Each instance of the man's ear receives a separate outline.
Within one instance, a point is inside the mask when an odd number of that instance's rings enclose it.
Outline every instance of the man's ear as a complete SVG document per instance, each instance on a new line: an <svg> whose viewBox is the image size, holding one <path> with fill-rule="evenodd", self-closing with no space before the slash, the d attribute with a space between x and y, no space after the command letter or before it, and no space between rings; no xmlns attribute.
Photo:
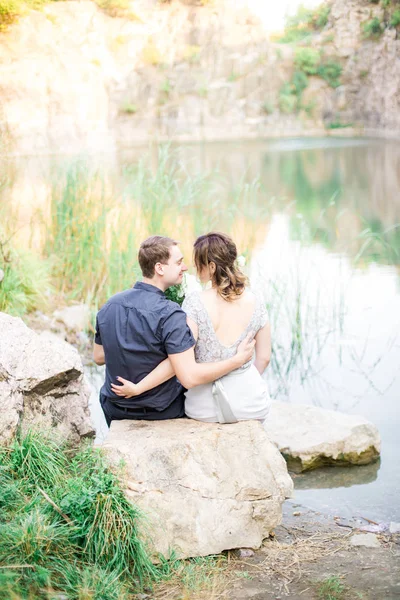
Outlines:
<svg viewBox="0 0 400 600"><path fill-rule="evenodd" d="M165 275L164 274L164 266L162 263L158 262L157 264L156 262L154 269L155 269L155 273L161 276Z"/></svg>

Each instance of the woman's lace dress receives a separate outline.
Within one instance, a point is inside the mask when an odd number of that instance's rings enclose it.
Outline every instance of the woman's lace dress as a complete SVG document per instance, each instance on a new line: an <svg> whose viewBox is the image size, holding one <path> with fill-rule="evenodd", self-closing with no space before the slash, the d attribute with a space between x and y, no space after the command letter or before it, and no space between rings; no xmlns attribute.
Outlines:
<svg viewBox="0 0 400 600"><path fill-rule="evenodd" d="M213 383L196 386L186 392L185 411L188 417L201 421L229 423L249 419L255 419L264 420L268 413L270 400L266 383L251 361ZM268 321L268 315L262 299L256 295L255 309L248 325L234 344L227 346L221 344L216 335L209 315L201 299L201 292L195 291L186 297L182 306L187 315L198 324L198 337L195 349L196 362L217 362L232 357L237 351L238 345L250 332L252 340L257 333Z"/></svg>

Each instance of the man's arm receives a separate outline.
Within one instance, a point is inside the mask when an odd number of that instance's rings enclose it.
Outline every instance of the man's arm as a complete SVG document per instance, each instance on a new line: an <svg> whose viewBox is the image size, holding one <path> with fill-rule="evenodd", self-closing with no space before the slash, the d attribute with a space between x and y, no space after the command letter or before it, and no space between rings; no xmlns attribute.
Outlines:
<svg viewBox="0 0 400 600"><path fill-rule="evenodd" d="M96 343L94 343L93 350L93 356L94 362L98 365L104 365L105 363L105 357L104 350L103 346Z"/></svg>
<svg viewBox="0 0 400 600"><path fill-rule="evenodd" d="M182 385L188 389L196 386L214 381L219 378L238 368L251 359L253 353L255 342L250 342L249 335L239 347L237 354L230 358L222 361L210 363L196 363L195 360L193 347L181 353L168 355L177 377Z"/></svg>
<svg viewBox="0 0 400 600"><path fill-rule="evenodd" d="M111 384L112 390L116 395L128 398L142 394L166 381L176 374L182 385L188 389L195 386L213 381L235 369L240 367L252 357L255 341L249 342L249 335L245 340L239 345L237 353L234 357L223 361L212 363L196 363L194 355L194 347L191 348L181 353L174 354L170 354L168 358L161 363L149 374L137 384L135 384L121 377L116 378L123 384L121 385Z"/></svg>

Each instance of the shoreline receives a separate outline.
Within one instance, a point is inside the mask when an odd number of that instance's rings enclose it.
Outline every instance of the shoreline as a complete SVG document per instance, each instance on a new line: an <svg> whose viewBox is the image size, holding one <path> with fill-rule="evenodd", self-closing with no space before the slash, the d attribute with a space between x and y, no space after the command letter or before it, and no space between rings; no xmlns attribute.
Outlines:
<svg viewBox="0 0 400 600"><path fill-rule="evenodd" d="M11 158L33 158L57 156L70 157L76 155L93 156L117 154L128 150L162 144L212 144L217 143L263 141L282 139L311 139L315 138L338 139L354 138L376 140L389 140L400 142L400 130L377 129L361 126L359 127L343 127L332 129L327 129L323 127L319 127L304 129L288 129L276 127L266 132L254 132L242 133L239 137L235 131L230 136L226 131L222 134L200 136L186 135L160 135L136 137L127 143L117 141L106 147L101 143L97 146L89 146L85 148L75 146L69 149L33 148L28 152L0 152L0 157L4 159Z"/></svg>

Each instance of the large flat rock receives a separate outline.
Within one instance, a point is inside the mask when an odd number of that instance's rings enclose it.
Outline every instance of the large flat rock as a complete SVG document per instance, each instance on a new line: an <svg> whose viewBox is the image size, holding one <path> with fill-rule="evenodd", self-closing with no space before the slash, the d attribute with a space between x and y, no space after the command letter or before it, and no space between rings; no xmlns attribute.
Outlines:
<svg viewBox="0 0 400 600"><path fill-rule="evenodd" d="M36 333L28 328L20 319L0 312L0 443L7 443L12 440L19 426L25 429L32 426L44 429L55 428L62 436L77 441L82 437L95 435L90 418L88 406L90 391L84 379L82 362L78 353L72 346L54 336Z"/></svg>
<svg viewBox="0 0 400 600"><path fill-rule="evenodd" d="M363 465L373 462L380 456L380 436L376 427L361 416L347 414L306 405L273 402L265 426L265 430L272 441L276 444L287 461L289 469L298 472L309 470L328 465Z"/></svg>
<svg viewBox="0 0 400 600"><path fill-rule="evenodd" d="M291 496L293 487L285 462L275 445L270 442L261 424L255 420L230 424L204 423L186 419L164 421L113 421L104 448L112 462L117 465L122 459L125 465L125 485L127 497L147 515L147 530L153 552L167 555L172 548L180 558L209 555L228 549L243 547L257 548L281 520L281 506L285 498Z"/></svg>

